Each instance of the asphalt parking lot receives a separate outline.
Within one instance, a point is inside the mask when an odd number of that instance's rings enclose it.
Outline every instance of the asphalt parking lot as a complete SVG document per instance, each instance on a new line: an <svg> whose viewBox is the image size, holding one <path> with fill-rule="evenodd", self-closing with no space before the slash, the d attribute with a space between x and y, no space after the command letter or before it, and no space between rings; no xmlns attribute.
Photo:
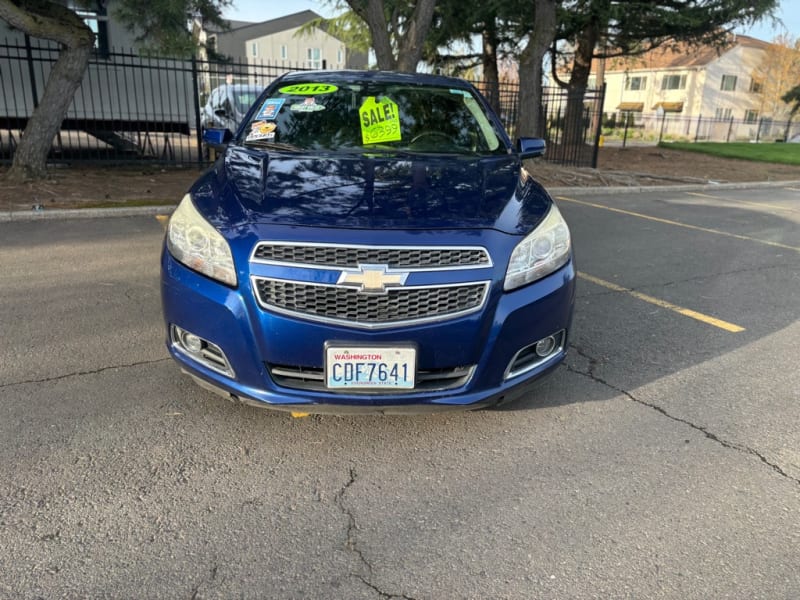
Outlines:
<svg viewBox="0 0 800 600"><path fill-rule="evenodd" d="M0 598L399 598L412 599L501 598L799 598L800 587L800 187L785 187L556 196L572 230L580 277L571 352L566 363L532 395L507 409L448 415L291 418L279 413L226 403L183 377L164 351L157 272L163 228L153 217L0 223Z"/></svg>

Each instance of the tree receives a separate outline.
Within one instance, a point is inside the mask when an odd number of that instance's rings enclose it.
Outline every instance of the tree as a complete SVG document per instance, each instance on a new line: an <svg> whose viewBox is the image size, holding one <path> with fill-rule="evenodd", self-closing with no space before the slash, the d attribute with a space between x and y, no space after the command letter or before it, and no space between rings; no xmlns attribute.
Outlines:
<svg viewBox="0 0 800 600"><path fill-rule="evenodd" d="M754 78L760 86L761 101L760 114L779 119L783 118L786 110L784 95L800 78L800 38L794 38L788 35L781 35L776 37L765 51L763 60L754 74Z"/></svg>
<svg viewBox="0 0 800 600"><path fill-rule="evenodd" d="M436 0L346 0L352 11L362 19L368 26L371 38L371 42L379 69L415 72L422 57L425 41L431 26Z"/></svg>
<svg viewBox="0 0 800 600"><path fill-rule="evenodd" d="M0 18L27 35L57 43L60 49L58 58L53 66L38 104L28 122L15 152L13 162L5 178L13 181L46 178L46 160L53 140L59 130L65 114L82 79L90 58L94 42L94 33L75 12L56 0L0 0ZM139 33L139 37L151 51L160 49L185 51L191 48L191 35L187 27L190 16L196 16L223 27L221 8L228 4L228 0L120 0L119 10L121 20Z"/></svg>
<svg viewBox="0 0 800 600"><path fill-rule="evenodd" d="M554 69L554 75L559 83L568 89L568 99L565 120L564 145L570 149L582 145L582 129L580 125L583 109L583 99L587 86L593 59L640 54L668 43L680 43L721 45L726 42L730 31L737 26L748 25L772 15L777 6L777 0L661 0L626 2L618 0L573 0L563 5L559 15L559 31L556 38L564 41L570 50L567 61L572 63L569 81L565 83L559 80ZM564 64L564 57L559 55L554 46L553 65Z"/></svg>
<svg viewBox="0 0 800 600"><path fill-rule="evenodd" d="M533 136L544 137L544 117L542 106L543 59L552 43L555 35L557 10L556 0L532 0L533 26L529 34L527 43L520 55L519 64L519 92L518 103L519 109L515 129L516 136Z"/></svg>
<svg viewBox="0 0 800 600"><path fill-rule="evenodd" d="M787 141L790 131L792 120L797 113L800 112L800 84L797 85L782 96L783 103L784 102L791 105L789 116L787 122L785 137Z"/></svg>

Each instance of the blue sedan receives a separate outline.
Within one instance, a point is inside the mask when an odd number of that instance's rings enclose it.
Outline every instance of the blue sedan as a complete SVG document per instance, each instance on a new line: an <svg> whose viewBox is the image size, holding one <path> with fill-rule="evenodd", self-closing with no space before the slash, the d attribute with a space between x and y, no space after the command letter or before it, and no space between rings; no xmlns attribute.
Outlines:
<svg viewBox="0 0 800 600"><path fill-rule="evenodd" d="M179 366L199 384L235 401L301 413L416 412L482 408L512 400L529 391L532 382L554 369L566 355L574 303L575 274L569 229L550 196L522 165L523 159L543 154L544 141L525 137L512 144L485 100L469 83L453 78L414 74L324 71L286 74L265 89L236 133L208 130L206 139L224 151L214 165L190 188L169 221L162 259L162 297L168 350Z"/></svg>

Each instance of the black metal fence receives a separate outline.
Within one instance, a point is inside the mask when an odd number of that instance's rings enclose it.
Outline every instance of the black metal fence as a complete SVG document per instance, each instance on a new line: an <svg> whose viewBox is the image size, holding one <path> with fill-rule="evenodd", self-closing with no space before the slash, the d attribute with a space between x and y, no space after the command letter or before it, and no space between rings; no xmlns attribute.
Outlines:
<svg viewBox="0 0 800 600"><path fill-rule="evenodd" d="M800 136L800 121L782 121L769 118L756 118L746 119L707 117L702 116L692 117L666 113L660 115L654 112L648 114L629 112L604 116L603 134L607 140L622 139L623 145L630 141L660 142L665 141L713 142L782 142L794 139Z"/></svg>
<svg viewBox="0 0 800 600"><path fill-rule="evenodd" d="M93 58L68 110L60 131L53 142L50 159L59 162L150 163L200 166L206 162L201 141L202 114L211 92L220 85L234 83L265 87L286 71L309 70L307 66L284 62L274 63L251 59L228 62L141 56L132 51L124 52L113 51ZM0 162L9 162L30 116L38 103L58 54L58 47L25 38L24 44L7 40L0 45ZM602 91L588 91L581 107L579 140L565 143L567 95L559 88L545 88L542 111L546 120L547 160L574 166L595 166L601 119ZM518 107L518 84L501 82L498 91L499 113L505 127L512 137L517 114L528 107ZM479 89L486 91L486 83L474 82Z"/></svg>

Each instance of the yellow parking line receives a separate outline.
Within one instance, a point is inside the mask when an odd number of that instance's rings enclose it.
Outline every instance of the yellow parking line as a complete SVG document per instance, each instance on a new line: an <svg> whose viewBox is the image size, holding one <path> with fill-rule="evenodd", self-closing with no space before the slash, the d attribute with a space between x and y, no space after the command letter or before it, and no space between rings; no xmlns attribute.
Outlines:
<svg viewBox="0 0 800 600"><path fill-rule="evenodd" d="M683 223L625 210L604 205L561 196L557 196L557 200L571 202L583 205L637 217L661 223L714 234L732 238L754 242L766 245L800 252L800 248L779 243L713 229Z"/></svg>
<svg viewBox="0 0 800 600"><path fill-rule="evenodd" d="M584 273L579 271L578 277L585 280L610 290L625 293L640 300L694 319L733 333L737 333L746 330L742 327L704 314L699 312L676 305L664 300L653 297L648 295Z"/></svg>
<svg viewBox="0 0 800 600"><path fill-rule="evenodd" d="M758 207L769 208L776 210L782 210L792 212L798 212L798 210L794 208L785 207L771 204L755 202L712 195L695 192L684 192L688 195L699 197L725 201L726 202L746 204Z"/></svg>

